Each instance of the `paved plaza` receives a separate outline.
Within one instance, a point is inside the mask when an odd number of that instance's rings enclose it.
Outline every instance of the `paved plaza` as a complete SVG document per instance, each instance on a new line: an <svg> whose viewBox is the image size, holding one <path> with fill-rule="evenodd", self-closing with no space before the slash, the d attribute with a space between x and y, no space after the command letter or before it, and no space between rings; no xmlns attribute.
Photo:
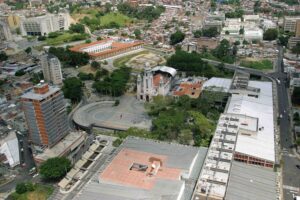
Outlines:
<svg viewBox="0 0 300 200"><path fill-rule="evenodd" d="M95 102L84 106L78 109L74 114L73 119L75 123L83 127L88 127L92 125L99 127L110 129L122 130L126 130L130 128L130 127L134 127L146 129L150 129L151 125L151 121L150 117L146 113L144 107L144 103L139 101L133 96L124 96L120 99L120 103L118 106L114 106L114 101L107 101Z"/></svg>

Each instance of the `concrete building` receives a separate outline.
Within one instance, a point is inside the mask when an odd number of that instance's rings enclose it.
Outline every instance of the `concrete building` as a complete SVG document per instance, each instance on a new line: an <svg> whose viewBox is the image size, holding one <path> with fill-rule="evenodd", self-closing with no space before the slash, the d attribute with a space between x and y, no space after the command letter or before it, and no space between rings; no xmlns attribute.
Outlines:
<svg viewBox="0 0 300 200"><path fill-rule="evenodd" d="M172 144L164 142L132 137L127 137L114 154L112 158L103 165L101 167L87 184L83 186L82 190L75 196L74 200L92 200L96 199L115 200L119 199L134 200L139 200L143 199L152 200L190 200L200 171L203 164L204 158L207 152L207 148L200 147L195 147L176 144Z"/></svg>
<svg viewBox="0 0 300 200"><path fill-rule="evenodd" d="M65 107L64 98L60 88L53 86L49 86L48 84L40 83L31 90L21 96L22 105L26 120L29 132L29 141L35 145L51 147L58 143L68 132L68 127L67 115Z"/></svg>
<svg viewBox="0 0 300 200"><path fill-rule="evenodd" d="M236 73L231 83L226 79L222 80L214 78L209 84L205 84L205 88L222 87L231 94L224 114L220 116L214 136L211 143L193 195L193 200L226 200L249 199L255 199L262 200L275 199L279 197L278 189L276 183L276 174L272 168L279 162L276 158L273 106L272 83L259 81L249 81L249 77L245 74ZM217 84L212 84L214 80Z"/></svg>
<svg viewBox="0 0 300 200"><path fill-rule="evenodd" d="M289 17L287 15L284 19L284 26L283 24L284 31L293 32L295 33L297 28L297 23L300 19L300 16L293 17Z"/></svg>
<svg viewBox="0 0 300 200"><path fill-rule="evenodd" d="M297 43L300 43L300 37L290 37L288 43L288 48L291 49L295 46L296 46Z"/></svg>
<svg viewBox="0 0 300 200"><path fill-rule="evenodd" d="M259 23L260 19L260 16L258 15L243 15L243 21L246 22L250 22Z"/></svg>
<svg viewBox="0 0 300 200"><path fill-rule="evenodd" d="M263 39L263 31L261 29L257 28L258 29L245 29L244 32L244 39L247 41L251 41L249 42L256 41L262 41Z"/></svg>
<svg viewBox="0 0 300 200"><path fill-rule="evenodd" d="M68 134L60 141L52 147L50 148L41 149L37 148L34 148L33 155L34 160L37 165L39 165L43 162L50 158L57 157L66 157L70 160L72 164L79 160L81 156L84 152L83 150L87 144L86 145L88 136L86 132L82 131L73 131Z"/></svg>
<svg viewBox="0 0 300 200"><path fill-rule="evenodd" d="M87 44L83 44L77 45L69 49L72 51L77 52L85 52L87 53L94 59L100 60L108 58L125 53L136 50L142 48L143 42L131 40L132 39L114 39L110 38L105 40L97 41Z"/></svg>
<svg viewBox="0 0 300 200"><path fill-rule="evenodd" d="M4 135L4 133L1 133L0 144L0 152L1 162L3 163L7 163L10 167L14 167L20 164L19 144L18 140L14 131L10 131L7 135Z"/></svg>
<svg viewBox="0 0 300 200"><path fill-rule="evenodd" d="M12 35L10 30L8 24L5 23L7 22L1 21L0 22L0 41L11 41L12 39Z"/></svg>
<svg viewBox="0 0 300 200"><path fill-rule="evenodd" d="M63 78L61 68L61 64L58 58L55 56L51 54L45 54L41 56L41 64L43 72L44 78L46 81L57 85L62 84L63 80Z"/></svg>
<svg viewBox="0 0 300 200"><path fill-rule="evenodd" d="M146 101L148 102L152 100L154 96L156 96L160 95L165 96L170 92L173 82L175 76L177 72L174 68L163 66L158 66L152 69L148 66L146 66L145 69L143 76L138 75L137 82L137 99L139 100Z"/></svg>
<svg viewBox="0 0 300 200"><path fill-rule="evenodd" d="M21 34L24 36L29 35L38 36L42 35L46 35L51 32L59 31L64 30L68 30L70 25L68 14L48 14L46 15L29 18L22 17L21 20Z"/></svg>

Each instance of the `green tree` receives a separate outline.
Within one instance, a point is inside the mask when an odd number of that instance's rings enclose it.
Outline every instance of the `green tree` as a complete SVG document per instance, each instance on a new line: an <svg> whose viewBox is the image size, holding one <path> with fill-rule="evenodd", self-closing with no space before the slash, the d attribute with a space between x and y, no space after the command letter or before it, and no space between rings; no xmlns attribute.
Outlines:
<svg viewBox="0 0 300 200"><path fill-rule="evenodd" d="M93 80L94 78L93 74L92 73L88 73L88 74L83 72L79 72L77 76L79 77L79 79L83 81L88 80Z"/></svg>
<svg viewBox="0 0 300 200"><path fill-rule="evenodd" d="M135 29L134 32L134 34L137 39L141 39L141 31L139 29Z"/></svg>
<svg viewBox="0 0 300 200"><path fill-rule="evenodd" d="M84 41L86 42L84 43L88 43L87 44L92 42L90 41L92 40L88 39Z"/></svg>
<svg viewBox="0 0 300 200"><path fill-rule="evenodd" d="M99 69L101 66L99 62L93 61L92 60L91 67L95 69Z"/></svg>
<svg viewBox="0 0 300 200"><path fill-rule="evenodd" d="M183 41L185 37L185 34L183 33L179 30L175 32L176 33L171 34L170 39L170 44L173 45L177 44Z"/></svg>
<svg viewBox="0 0 300 200"><path fill-rule="evenodd" d="M67 98L71 99L72 102L79 102L81 99L83 94L82 89L83 84L80 79L79 79L75 77L72 77L68 78L63 81L63 85L62 90L64 94L65 98Z"/></svg>
<svg viewBox="0 0 300 200"><path fill-rule="evenodd" d="M27 47L25 50L26 53L29 54L33 51L32 50L31 47Z"/></svg>
<svg viewBox="0 0 300 200"><path fill-rule="evenodd" d="M26 74L26 72L25 71L21 69L22 70L19 70L15 72L15 76L22 76Z"/></svg>
<svg viewBox="0 0 300 200"><path fill-rule="evenodd" d="M27 188L25 183L23 182L19 183L17 183L16 188L16 193L21 194L26 193L27 192Z"/></svg>
<svg viewBox="0 0 300 200"><path fill-rule="evenodd" d="M242 28L239 30L239 34L242 35L244 34L244 28Z"/></svg>
<svg viewBox="0 0 300 200"><path fill-rule="evenodd" d="M41 164L39 172L40 172L41 176L47 180L58 180L64 176L71 168L71 161L64 157L55 157L53 158L47 159L46 161Z"/></svg>
<svg viewBox="0 0 300 200"><path fill-rule="evenodd" d="M300 53L300 42L296 42L298 43L292 48L292 52L298 55L296 56L298 57Z"/></svg>
<svg viewBox="0 0 300 200"><path fill-rule="evenodd" d="M201 30L197 30L193 32L195 38L200 38L202 35L202 31Z"/></svg>
<svg viewBox="0 0 300 200"><path fill-rule="evenodd" d="M277 29L269 29L265 31L263 35L263 39L266 40L270 41L275 40L276 40L278 36L278 32Z"/></svg>
<svg viewBox="0 0 300 200"><path fill-rule="evenodd" d="M278 37L278 43L283 46L287 46L288 44L289 36L284 36L282 35Z"/></svg>
<svg viewBox="0 0 300 200"><path fill-rule="evenodd" d="M298 106L300 105L300 87L294 87L294 89L292 95L292 101L293 105Z"/></svg>
<svg viewBox="0 0 300 200"><path fill-rule="evenodd" d="M208 37L215 37L220 34L219 33L219 32L217 28L215 27L210 27L212 28L205 29L204 28L202 32L203 36Z"/></svg>
<svg viewBox="0 0 300 200"><path fill-rule="evenodd" d="M4 61L8 59L8 57L4 51L1 51L0 54L0 61Z"/></svg>
<svg viewBox="0 0 300 200"><path fill-rule="evenodd" d="M85 29L83 24L78 23L76 24L71 24L69 28L70 31L74 33L85 33Z"/></svg>

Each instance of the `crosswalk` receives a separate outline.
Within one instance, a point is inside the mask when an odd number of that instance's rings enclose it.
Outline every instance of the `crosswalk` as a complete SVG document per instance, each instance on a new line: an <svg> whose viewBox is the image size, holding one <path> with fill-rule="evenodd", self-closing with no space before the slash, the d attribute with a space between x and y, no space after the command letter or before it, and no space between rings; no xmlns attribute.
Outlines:
<svg viewBox="0 0 300 200"><path fill-rule="evenodd" d="M300 192L300 188L286 185L283 185L283 189L284 189L296 192L296 193Z"/></svg>
<svg viewBox="0 0 300 200"><path fill-rule="evenodd" d="M297 157L292 153L290 152L292 151L287 150L289 149L283 148L281 152L282 152L282 155L290 157L294 157L292 158Z"/></svg>

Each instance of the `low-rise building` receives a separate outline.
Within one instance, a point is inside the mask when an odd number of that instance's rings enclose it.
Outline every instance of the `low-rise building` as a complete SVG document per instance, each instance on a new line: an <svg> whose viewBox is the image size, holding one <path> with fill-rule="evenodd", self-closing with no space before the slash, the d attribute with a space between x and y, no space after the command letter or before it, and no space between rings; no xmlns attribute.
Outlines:
<svg viewBox="0 0 300 200"><path fill-rule="evenodd" d="M286 16L284 19L284 23L283 25L284 31L293 32L295 33L297 28L297 22L300 21L300 16L290 17L291 16Z"/></svg>
<svg viewBox="0 0 300 200"><path fill-rule="evenodd" d="M20 164L20 157L19 144L18 140L14 131L11 131L6 134L2 132L0 138L0 152L1 162L3 163L7 163L10 167L14 167Z"/></svg>
<svg viewBox="0 0 300 200"><path fill-rule="evenodd" d="M125 53L136 50L142 48L143 44L144 43L140 41L136 41L129 39L121 39L117 38L117 39L108 38L108 39L98 41L87 44L83 44L77 45L69 49L72 51L77 52L87 53L94 59L100 60L108 58Z"/></svg>

